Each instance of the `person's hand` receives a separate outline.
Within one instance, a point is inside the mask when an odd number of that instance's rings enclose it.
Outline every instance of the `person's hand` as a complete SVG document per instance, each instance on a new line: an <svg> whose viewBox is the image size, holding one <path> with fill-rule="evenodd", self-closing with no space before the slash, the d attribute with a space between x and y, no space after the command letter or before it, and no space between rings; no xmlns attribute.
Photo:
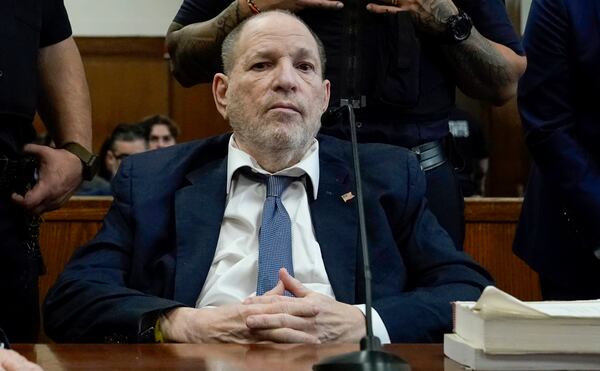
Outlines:
<svg viewBox="0 0 600 371"><path fill-rule="evenodd" d="M14 202L35 214L40 214L44 212L59 208L67 201L80 184L82 180L82 164L79 158L68 151L34 144L27 144L24 148L24 152L36 156L40 164L37 183L23 196L15 193L11 196Z"/></svg>
<svg viewBox="0 0 600 371"><path fill-rule="evenodd" d="M329 297L305 288L298 280L289 275L286 269L282 268L279 273L280 280L275 288L262 296L252 297L245 299L244 304L251 305L286 304L282 308L290 307L294 304L301 303L317 308L318 312L316 316L298 316L288 311L284 311L277 313L260 313L248 315L245 323L255 336L261 339L279 342L299 333L305 333L317 339L322 343L329 342L357 342L366 334L364 314L354 306L339 302ZM285 289L296 296L290 297L283 296Z"/></svg>
<svg viewBox="0 0 600 371"><path fill-rule="evenodd" d="M29 361L24 357L12 350L8 349L0 349L0 371L40 371L43 369L36 364Z"/></svg>
<svg viewBox="0 0 600 371"><path fill-rule="evenodd" d="M450 16L458 13L458 9L451 0L381 0L380 3L368 3L367 10L374 13L393 13L406 11L410 13L420 29L425 32L433 34L439 34L445 30L445 26L444 21Z"/></svg>
<svg viewBox="0 0 600 371"><path fill-rule="evenodd" d="M305 303L274 302L262 304L232 304L214 308L203 308L199 309L182 307L174 309L161 318L160 325L165 340L174 342L191 343L232 343L245 344L266 342L318 343L318 338L303 332L288 333L286 337L269 336L268 338L262 337L260 333L256 334L246 325L248 317L252 315L267 314L290 313L290 315L299 318L314 318L319 311L313 306Z"/></svg>
<svg viewBox="0 0 600 371"><path fill-rule="evenodd" d="M340 9L344 6L342 1L334 0L254 0L255 5L262 11L277 9L288 10L292 12L296 12L306 8ZM247 0L238 0L246 6Z"/></svg>

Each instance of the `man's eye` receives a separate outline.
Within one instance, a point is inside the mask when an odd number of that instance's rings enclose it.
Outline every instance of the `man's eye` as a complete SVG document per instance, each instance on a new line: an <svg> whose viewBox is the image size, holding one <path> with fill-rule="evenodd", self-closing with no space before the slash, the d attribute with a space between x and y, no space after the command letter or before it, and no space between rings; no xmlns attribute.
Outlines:
<svg viewBox="0 0 600 371"><path fill-rule="evenodd" d="M296 67L300 70L305 72L314 71L314 67L312 64L308 63L301 63Z"/></svg>
<svg viewBox="0 0 600 371"><path fill-rule="evenodd" d="M267 69L269 67L269 63L265 62L259 62L252 65L252 70L256 70L259 71Z"/></svg>

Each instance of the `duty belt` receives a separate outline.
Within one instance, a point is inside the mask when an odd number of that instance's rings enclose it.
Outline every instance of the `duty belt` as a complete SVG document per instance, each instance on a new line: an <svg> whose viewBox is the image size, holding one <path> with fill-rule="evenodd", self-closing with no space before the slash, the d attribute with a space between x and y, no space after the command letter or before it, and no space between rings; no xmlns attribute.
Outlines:
<svg viewBox="0 0 600 371"><path fill-rule="evenodd" d="M0 195L5 195L13 192L24 193L35 183L35 173L38 166L38 162L36 158L32 157L23 157L16 159L9 159L6 155L0 154Z"/></svg>
<svg viewBox="0 0 600 371"><path fill-rule="evenodd" d="M447 159L445 154L444 149L440 141L438 140L429 142L416 146L411 149L417 156L419 160L421 169L424 171L428 171L433 169L445 163Z"/></svg>

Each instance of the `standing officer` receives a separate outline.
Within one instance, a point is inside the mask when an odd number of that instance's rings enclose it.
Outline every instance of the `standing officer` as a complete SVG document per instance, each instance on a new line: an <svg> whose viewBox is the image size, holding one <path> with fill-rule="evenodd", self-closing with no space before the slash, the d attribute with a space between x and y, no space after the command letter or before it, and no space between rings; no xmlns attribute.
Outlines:
<svg viewBox="0 0 600 371"><path fill-rule="evenodd" d="M93 177L95 157L88 151L91 147L91 115L89 94L81 58L71 34L70 23L62 0L3 1L0 7L0 130L0 260L0 294L2 298L0 309L0 324L12 342L36 342L39 325L38 300L38 278L42 265L37 239L39 213L61 207L83 180ZM57 148L28 144L36 137L32 123L37 108Z"/></svg>

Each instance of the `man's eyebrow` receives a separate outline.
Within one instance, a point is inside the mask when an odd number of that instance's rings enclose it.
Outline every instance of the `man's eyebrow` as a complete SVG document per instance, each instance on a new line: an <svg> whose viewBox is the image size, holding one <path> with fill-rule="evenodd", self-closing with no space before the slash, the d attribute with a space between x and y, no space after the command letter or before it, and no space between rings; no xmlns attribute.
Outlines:
<svg viewBox="0 0 600 371"><path fill-rule="evenodd" d="M293 53L293 57L296 59L310 58L311 59L319 60L318 56L317 56L312 49L303 47L298 49ZM263 49L255 51L250 59L256 59L265 58L269 59L274 58L278 55L277 51L269 49Z"/></svg>
<svg viewBox="0 0 600 371"><path fill-rule="evenodd" d="M251 58L249 59L256 59L265 58L269 59L275 56L275 51L274 51L270 49L261 49L256 51L250 56Z"/></svg>
<svg viewBox="0 0 600 371"><path fill-rule="evenodd" d="M295 54L294 57L299 58L309 58L317 60L319 59L312 49L306 48L299 48Z"/></svg>

